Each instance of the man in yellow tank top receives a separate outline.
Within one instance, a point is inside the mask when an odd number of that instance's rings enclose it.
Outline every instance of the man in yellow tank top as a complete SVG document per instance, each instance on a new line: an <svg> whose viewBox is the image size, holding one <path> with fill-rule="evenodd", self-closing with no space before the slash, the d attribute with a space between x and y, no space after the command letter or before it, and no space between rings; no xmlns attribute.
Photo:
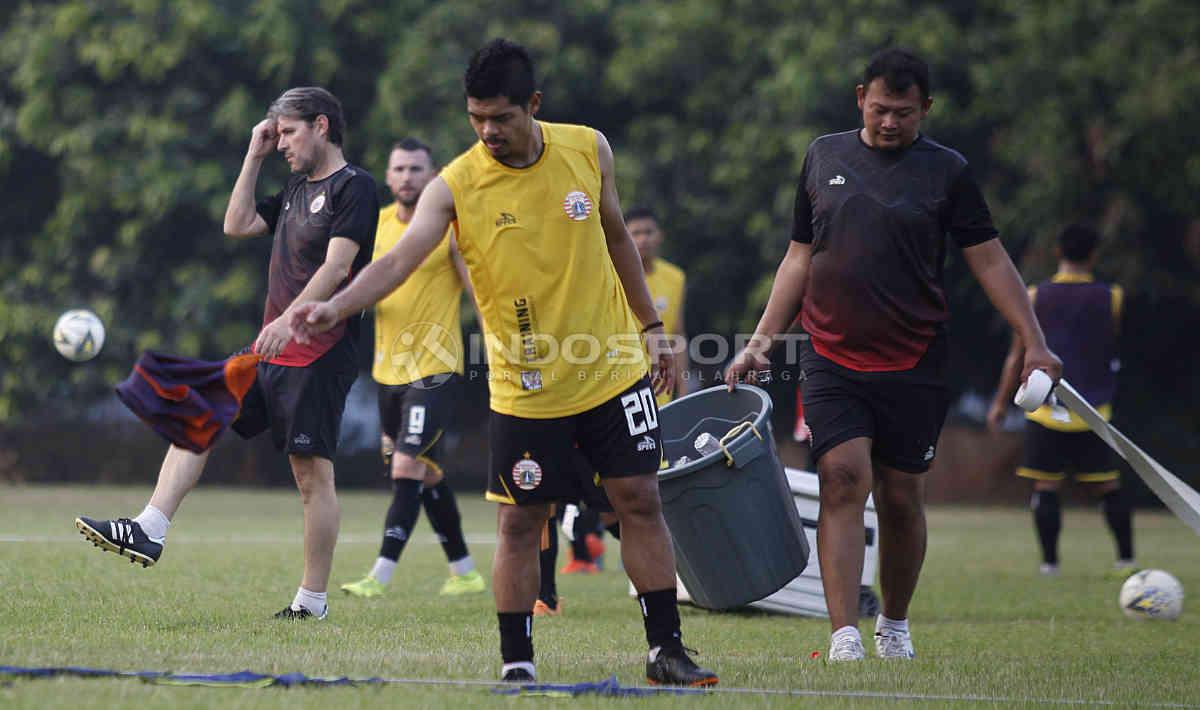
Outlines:
<svg viewBox="0 0 1200 710"><path fill-rule="evenodd" d="M340 586L344 593L361 597L382 596L416 523L422 504L447 556L451 575L440 590L444 596L483 592L486 585L468 552L453 492L444 480L443 439L462 389L463 351L459 316L462 291L470 285L451 230L409 279L375 306L374 378L378 384L383 457L393 486L393 500L387 512L381 549L369 574L361 580ZM396 142L389 156L386 181L397 202L381 208L372 259L379 258L403 238L422 190L437 175L430 148L412 137Z"/></svg>
<svg viewBox="0 0 1200 710"><path fill-rule="evenodd" d="M599 475L620 522L624 567L638 591L649 648L646 670L649 682L679 685L712 685L717 675L692 663L682 645L676 596L673 552L656 483L662 440L641 336L655 349L653 380L660 391L671 387L673 360L646 285L637 250L622 219L611 150L604 136L591 128L536 121L542 95L535 88L532 62L523 46L495 39L473 54L464 78L469 120L480 141L450 164L424 191L404 239L332 300L304 304L290 324L296 337L305 341L384 297L409 277L455 220L459 247L467 266L488 340L491 398L489 499L501 502L493 578L505 682L533 681L532 610L538 592L538 543L553 501L578 498L590 480L573 461L581 453Z"/></svg>

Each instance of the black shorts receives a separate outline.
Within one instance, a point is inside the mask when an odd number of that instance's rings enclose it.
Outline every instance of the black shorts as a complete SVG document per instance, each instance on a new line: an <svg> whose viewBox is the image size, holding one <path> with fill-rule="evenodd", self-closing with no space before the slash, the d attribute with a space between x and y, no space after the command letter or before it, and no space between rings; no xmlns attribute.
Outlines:
<svg viewBox="0 0 1200 710"><path fill-rule="evenodd" d="M853 438L864 437L872 439L872 457L884 465L909 473L925 473L934 458L937 443L950 403L949 389L927 377L905 378L903 373L848 373L844 369L817 356L805 360L801 387L805 419L812 433L812 456L815 461L832 448Z"/></svg>
<svg viewBox="0 0 1200 710"><path fill-rule="evenodd" d="M1119 480L1119 470L1114 452L1097 436L1092 431L1068 432L1054 430L1032 421L1026 420L1025 424L1023 465L1017 471L1019 476L1037 480L1060 481L1072 473L1077 481L1093 483Z"/></svg>
<svg viewBox="0 0 1200 710"><path fill-rule="evenodd" d="M382 434L392 440L394 449L422 461L443 474L445 434L453 418L456 405L462 391L462 377L455 373L424 378L405 385L379 385L379 411ZM389 453L385 450L385 460Z"/></svg>
<svg viewBox="0 0 1200 710"><path fill-rule="evenodd" d="M269 429L276 448L289 454L332 459L336 451L341 421L347 395L358 373L353 347L347 346L344 339L308 366L298 367L259 363L255 382L243 400L241 411L231 428L244 438L251 438Z"/></svg>
<svg viewBox="0 0 1200 710"><path fill-rule="evenodd" d="M655 399L648 377L644 377L623 392L597 407L571 416L547 419L523 418L491 412L489 430L490 452L488 500L516 505L562 501L580 501L599 506L607 502L600 498L599 480L658 473L662 445Z"/></svg>

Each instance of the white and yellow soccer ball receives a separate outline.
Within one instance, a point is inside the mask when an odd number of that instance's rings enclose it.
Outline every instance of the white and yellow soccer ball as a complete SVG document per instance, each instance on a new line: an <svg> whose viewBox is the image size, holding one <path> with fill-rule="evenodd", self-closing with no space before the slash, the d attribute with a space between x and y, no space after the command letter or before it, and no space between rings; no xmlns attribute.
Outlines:
<svg viewBox="0 0 1200 710"><path fill-rule="evenodd" d="M1119 604L1125 615L1137 619L1157 619L1174 620L1181 614L1184 595L1182 584L1173 576L1163 570L1151 569L1138 572L1130 576L1124 583L1120 591Z"/></svg>
<svg viewBox="0 0 1200 710"><path fill-rule="evenodd" d="M74 309L63 313L56 322L53 333L53 340L55 347L62 356L74 362L83 362L92 359L100 352L105 340L105 328L99 317L88 309Z"/></svg>

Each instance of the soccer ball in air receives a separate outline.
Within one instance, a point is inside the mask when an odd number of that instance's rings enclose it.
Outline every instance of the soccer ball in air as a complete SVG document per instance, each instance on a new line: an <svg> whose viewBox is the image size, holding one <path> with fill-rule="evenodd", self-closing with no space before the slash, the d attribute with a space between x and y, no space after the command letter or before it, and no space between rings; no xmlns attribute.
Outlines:
<svg viewBox="0 0 1200 710"><path fill-rule="evenodd" d="M1161 570L1152 569L1138 572L1130 576L1123 584L1119 598L1120 607L1128 617L1140 619L1176 619L1181 613L1184 593L1182 585L1173 575Z"/></svg>
<svg viewBox="0 0 1200 710"><path fill-rule="evenodd" d="M83 308L64 312L56 322L53 333L54 346L63 357L76 362L83 362L94 358L102 348L105 338L105 331L102 321L92 312Z"/></svg>

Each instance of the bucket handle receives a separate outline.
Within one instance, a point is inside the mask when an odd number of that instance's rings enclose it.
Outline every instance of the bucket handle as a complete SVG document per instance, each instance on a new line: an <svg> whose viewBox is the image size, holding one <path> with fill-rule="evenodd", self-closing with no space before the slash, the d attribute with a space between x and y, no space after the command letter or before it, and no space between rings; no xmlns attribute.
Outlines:
<svg viewBox="0 0 1200 710"><path fill-rule="evenodd" d="M727 462L727 466L732 467L734 464L734 458L727 448L727 442L749 429L760 441L764 439L752 422L748 421L744 421L731 429L719 440L719 444Z"/></svg>

